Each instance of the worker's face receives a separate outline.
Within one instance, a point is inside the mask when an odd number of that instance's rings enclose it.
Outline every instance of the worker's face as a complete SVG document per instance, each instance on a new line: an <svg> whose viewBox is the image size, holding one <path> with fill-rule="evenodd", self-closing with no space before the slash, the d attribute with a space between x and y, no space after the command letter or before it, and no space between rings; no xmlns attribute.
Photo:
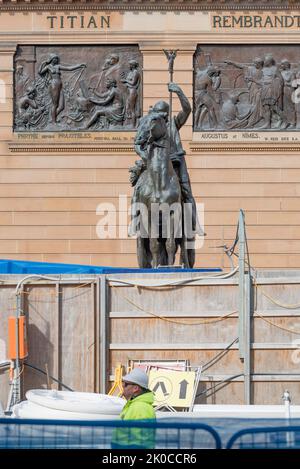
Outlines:
<svg viewBox="0 0 300 469"><path fill-rule="evenodd" d="M122 384L123 388L123 395L127 401L131 399L133 397L139 394L140 390L140 388L138 385L131 383L127 383L123 382Z"/></svg>

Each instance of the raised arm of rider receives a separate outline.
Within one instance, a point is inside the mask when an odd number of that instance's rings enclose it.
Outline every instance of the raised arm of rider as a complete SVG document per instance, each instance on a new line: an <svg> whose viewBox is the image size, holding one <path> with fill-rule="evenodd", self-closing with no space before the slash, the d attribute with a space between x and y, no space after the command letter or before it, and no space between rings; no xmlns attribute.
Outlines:
<svg viewBox="0 0 300 469"><path fill-rule="evenodd" d="M179 129L184 125L188 118L191 112L191 107L189 102L187 98L184 94L182 90L177 84L173 83L169 83L168 87L170 92L172 92L176 93L180 101L182 109L175 117L175 120L177 128Z"/></svg>

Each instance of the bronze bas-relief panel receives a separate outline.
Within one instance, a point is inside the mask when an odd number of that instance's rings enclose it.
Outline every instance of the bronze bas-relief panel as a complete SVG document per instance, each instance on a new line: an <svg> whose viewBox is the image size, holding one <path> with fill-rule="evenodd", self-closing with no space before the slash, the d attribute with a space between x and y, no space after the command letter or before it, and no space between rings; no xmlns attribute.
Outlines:
<svg viewBox="0 0 300 469"><path fill-rule="evenodd" d="M246 45L237 44L233 45L199 45L194 56L194 131L238 131L242 130L269 131L291 131L300 129L300 56L299 45Z"/></svg>
<svg viewBox="0 0 300 469"><path fill-rule="evenodd" d="M89 45L87 46L19 46L16 53L14 63L14 128L16 132L29 131L82 131L133 130L137 127L141 112L142 87L141 83L142 75L142 57L137 46L103 46Z"/></svg>

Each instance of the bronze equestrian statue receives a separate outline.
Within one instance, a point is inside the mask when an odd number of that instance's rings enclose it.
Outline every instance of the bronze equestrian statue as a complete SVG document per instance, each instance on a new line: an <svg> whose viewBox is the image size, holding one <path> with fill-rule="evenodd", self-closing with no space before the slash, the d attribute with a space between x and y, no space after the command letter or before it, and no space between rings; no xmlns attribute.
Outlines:
<svg viewBox="0 0 300 469"><path fill-rule="evenodd" d="M173 265L177 249L180 245L180 263L186 268L193 268L195 260L195 250L193 246L196 233L203 235L198 222L196 208L185 160L185 153L183 149L179 133L179 129L184 125L190 114L191 108L188 100L179 86L174 83L169 83L169 91L178 95L182 109L176 116L172 117L171 134L169 124L169 104L163 101L158 101L140 121L135 140L135 150L141 158L130 170L131 174L131 183L134 187L134 192L132 200L132 217L129 235L137 235L137 245L138 263L141 268L154 268L160 265ZM170 214L170 233L166 239L161 232L161 217L159 218L156 237L152 237L153 229L150 221L151 217L149 210L151 204L167 204L171 207ZM181 218L171 209L174 202L181 204L182 209L187 204L191 210L181 210ZM192 233L186 231L187 221L185 217L190 212ZM178 229L178 223L181 223L181 230ZM180 237L176 234L181 231ZM146 223L148 230L144 229ZM178 221L175 227L174 221ZM175 203L175 211L177 207Z"/></svg>

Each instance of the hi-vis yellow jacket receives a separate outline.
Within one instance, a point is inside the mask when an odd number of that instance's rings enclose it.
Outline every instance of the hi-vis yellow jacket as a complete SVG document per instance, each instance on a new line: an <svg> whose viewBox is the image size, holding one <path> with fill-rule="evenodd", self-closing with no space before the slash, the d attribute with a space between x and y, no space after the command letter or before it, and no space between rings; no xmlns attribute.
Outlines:
<svg viewBox="0 0 300 469"><path fill-rule="evenodd" d="M137 428L133 427L129 428L118 427L113 434L112 447L122 447L143 448L150 449L155 447L155 429L149 428ZM147 419L155 420L156 416L153 406L154 400L154 396L153 392L149 391L129 400L124 407L120 415L122 420L149 420Z"/></svg>

